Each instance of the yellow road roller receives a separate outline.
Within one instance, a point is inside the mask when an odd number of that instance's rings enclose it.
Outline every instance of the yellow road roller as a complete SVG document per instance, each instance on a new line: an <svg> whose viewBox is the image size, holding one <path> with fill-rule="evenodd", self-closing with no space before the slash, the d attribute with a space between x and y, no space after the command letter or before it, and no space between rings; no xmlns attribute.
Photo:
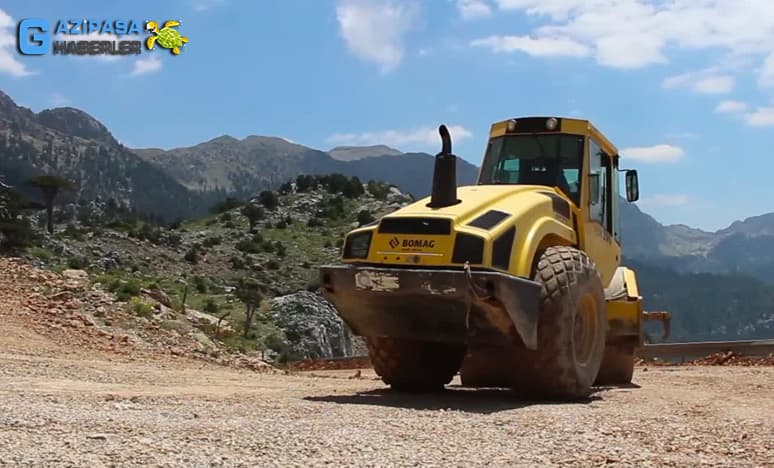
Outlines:
<svg viewBox="0 0 774 468"><path fill-rule="evenodd" d="M621 266L621 253L619 197L634 203L639 197L637 170L620 168L621 159L615 146L588 120L545 116L512 118L493 123L476 185L457 187L456 161L447 127L439 126L442 149L435 157L431 195L346 234L340 264L322 266L319 273L322 292L354 334L365 337L375 371L392 390L412 392L441 390L459 373L462 385L476 387L509 387L525 399L575 400L587 398L595 384L626 384L632 380L635 349L643 344L644 310L634 271ZM619 173L623 173L625 194L620 195Z"/></svg>

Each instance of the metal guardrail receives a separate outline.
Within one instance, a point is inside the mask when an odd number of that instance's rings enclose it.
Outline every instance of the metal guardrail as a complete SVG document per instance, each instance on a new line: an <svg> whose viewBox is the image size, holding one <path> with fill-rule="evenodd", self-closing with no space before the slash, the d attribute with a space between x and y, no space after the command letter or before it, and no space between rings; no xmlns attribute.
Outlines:
<svg viewBox="0 0 774 468"><path fill-rule="evenodd" d="M740 340L736 341L719 341L697 342L669 343L647 344L636 353L638 357L646 359L657 358L667 360L689 360L704 357L716 353L732 352L749 357L764 357L774 353L774 340Z"/></svg>
<svg viewBox="0 0 774 468"><path fill-rule="evenodd" d="M656 358L666 361L685 361L702 358L717 353L733 352L736 354L751 357L764 357L774 354L774 340L741 340L737 341L719 341L697 342L669 343L647 344L638 350L637 357L645 359L652 359ZM292 370L317 369L344 369L366 367L370 366L368 356L352 356L292 361L288 362L286 367Z"/></svg>

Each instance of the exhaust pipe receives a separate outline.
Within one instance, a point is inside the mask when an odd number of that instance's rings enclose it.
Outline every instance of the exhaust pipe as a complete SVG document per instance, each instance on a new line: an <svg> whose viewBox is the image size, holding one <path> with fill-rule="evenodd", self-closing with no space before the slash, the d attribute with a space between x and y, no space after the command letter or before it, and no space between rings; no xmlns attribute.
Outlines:
<svg viewBox="0 0 774 468"><path fill-rule="evenodd" d="M460 202L457 198L456 171L456 157L452 152L452 147L451 138L448 129L444 124L439 127L439 132L442 142L442 151L435 156L435 162L432 186L431 201L426 205L431 208L440 208L454 205Z"/></svg>

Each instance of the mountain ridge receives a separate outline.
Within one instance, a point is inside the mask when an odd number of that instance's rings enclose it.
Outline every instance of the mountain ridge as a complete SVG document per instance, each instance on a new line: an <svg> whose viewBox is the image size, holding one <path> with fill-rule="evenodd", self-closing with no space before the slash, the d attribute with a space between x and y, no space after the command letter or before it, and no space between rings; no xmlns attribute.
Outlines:
<svg viewBox="0 0 774 468"><path fill-rule="evenodd" d="M328 152L298 144L281 137L252 135L239 139L229 135L221 135L191 146L170 149L152 148L130 149L116 141L109 129L88 113L73 107L63 107L35 112L15 104L9 96L0 91L0 169L7 184L18 186L34 197L39 194L23 185L27 178L45 173L54 173L74 180L78 187L74 194L63 194L63 200L108 198L167 219L177 219L202 215L216 202L228 196L246 199L263 190L275 189L300 174L318 175L336 173L357 177L363 182L377 180L392 184L417 198L429 194L434 163L433 155L425 153L404 153L384 145L337 147L339 152L351 152L344 160L334 158ZM623 202L621 206L623 250L627 257L687 273L747 274L774 284L774 213L766 213L736 221L713 233L681 224L663 225L636 205ZM458 185L475 184L479 168L458 157L457 165Z"/></svg>

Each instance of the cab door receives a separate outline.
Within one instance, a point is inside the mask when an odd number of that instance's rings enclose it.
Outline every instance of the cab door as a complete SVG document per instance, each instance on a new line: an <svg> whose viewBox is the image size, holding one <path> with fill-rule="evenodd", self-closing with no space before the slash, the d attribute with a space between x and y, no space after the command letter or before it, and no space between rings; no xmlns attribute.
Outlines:
<svg viewBox="0 0 774 468"><path fill-rule="evenodd" d="M588 167L586 173L586 184L584 207L584 226L582 240L582 249L587 252L595 263L602 278L603 286L607 287L620 261L621 248L616 239L617 235L614 216L614 208L617 204L616 177L613 158L604 152L600 145L590 136L587 140Z"/></svg>

